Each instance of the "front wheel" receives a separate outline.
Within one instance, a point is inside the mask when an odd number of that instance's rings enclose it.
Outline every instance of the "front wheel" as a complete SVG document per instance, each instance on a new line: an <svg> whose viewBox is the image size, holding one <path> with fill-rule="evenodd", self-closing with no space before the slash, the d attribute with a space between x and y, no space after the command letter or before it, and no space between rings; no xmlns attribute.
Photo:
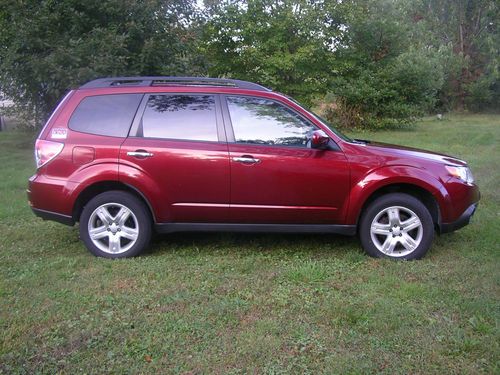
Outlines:
<svg viewBox="0 0 500 375"><path fill-rule="evenodd" d="M150 214L144 204L132 194L122 191L110 191L98 195L92 199L85 205L80 218L80 236L90 252L99 257L112 258L120 258L136 256L146 248L150 241L152 231Z"/></svg>
<svg viewBox="0 0 500 375"><path fill-rule="evenodd" d="M410 260L422 258L431 246L434 234L434 227L432 217L423 203L414 197L403 193L393 193L382 196L370 204L362 216L359 229L360 238L364 249L368 254L374 257L384 257Z"/></svg>

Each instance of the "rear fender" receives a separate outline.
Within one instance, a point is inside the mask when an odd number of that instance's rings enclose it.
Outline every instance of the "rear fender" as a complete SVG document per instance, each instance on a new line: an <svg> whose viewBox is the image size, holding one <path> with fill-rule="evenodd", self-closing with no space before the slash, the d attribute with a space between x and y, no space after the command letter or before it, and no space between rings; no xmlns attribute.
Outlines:
<svg viewBox="0 0 500 375"><path fill-rule="evenodd" d="M160 208L155 204L159 201L160 191L156 183L146 174L134 168L124 166L126 173L124 178L119 178L118 168L118 164L114 163L102 163L96 164L80 170L72 176L65 189L69 202L68 211L72 206L73 210L79 197L87 188L97 184L114 182L124 184L130 189L134 191L144 199L152 213L155 222L159 217Z"/></svg>
<svg viewBox="0 0 500 375"><path fill-rule="evenodd" d="M45 209L44 201L54 202L49 204L48 210L52 210L67 215L72 215L72 213L78 198L83 190L92 185L100 182L109 181L118 181L118 165L115 163L96 163L79 169L67 179L49 178L43 175L38 176L31 184L35 184L39 183L43 184L45 188L44 193L47 197L33 197L42 203L38 203L37 208Z"/></svg>
<svg viewBox="0 0 500 375"><path fill-rule="evenodd" d="M119 171L119 181L125 184L143 196L143 197L149 204L156 222L167 222L172 220L172 218L168 216L168 209L170 203L162 190L156 181L144 171L129 165L124 164L120 164Z"/></svg>
<svg viewBox="0 0 500 375"><path fill-rule="evenodd" d="M85 187L94 183L102 181L118 181L118 164L113 162L109 163L105 162L103 163L96 163L83 166L85 167L80 168L71 175L68 180L74 183L78 183L85 186Z"/></svg>

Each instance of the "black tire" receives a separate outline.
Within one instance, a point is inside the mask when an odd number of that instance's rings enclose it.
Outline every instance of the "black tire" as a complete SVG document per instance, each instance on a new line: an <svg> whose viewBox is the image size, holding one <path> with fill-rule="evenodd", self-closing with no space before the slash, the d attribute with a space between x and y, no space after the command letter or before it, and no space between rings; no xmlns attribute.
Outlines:
<svg viewBox="0 0 500 375"><path fill-rule="evenodd" d="M432 243L434 235L434 226L432 218L428 210L422 202L415 197L402 193L393 193L384 195L372 202L362 214L359 227L359 235L363 248L371 257L411 260L420 259L427 253ZM380 234L371 232L373 223L375 232L375 224L380 225ZM406 220L398 221L395 217L398 211L398 217ZM413 213L420 221L420 225L414 218ZM414 224L410 225L410 218L413 218ZM402 226L392 224L399 222ZM414 230L410 228L417 226ZM407 236L411 237L410 241Z"/></svg>
<svg viewBox="0 0 500 375"><path fill-rule="evenodd" d="M96 256L113 259L118 258L134 257L138 255L149 246L152 233L152 220L149 211L142 201L132 194L124 191L109 191L98 195L91 199L84 207L81 213L79 227L80 237L90 252ZM121 226L118 217L118 213L123 208L127 216L127 208L130 212ZM102 234L103 238L92 240L89 231L90 227ZM101 220L101 216L103 207L109 215L110 214L108 222ZM111 250L113 246L112 243L116 243L117 254ZM135 237L135 240L123 237L124 235ZM97 214L97 208L101 208ZM113 212L116 212L116 216L113 216ZM113 242L109 239L113 237ZM107 251L103 249L108 247Z"/></svg>

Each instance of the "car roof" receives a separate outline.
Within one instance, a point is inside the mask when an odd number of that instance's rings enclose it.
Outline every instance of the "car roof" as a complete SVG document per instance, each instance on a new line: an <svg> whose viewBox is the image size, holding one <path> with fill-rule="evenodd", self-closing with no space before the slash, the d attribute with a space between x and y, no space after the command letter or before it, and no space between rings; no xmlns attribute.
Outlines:
<svg viewBox="0 0 500 375"><path fill-rule="evenodd" d="M264 91L270 92L271 90L261 85L251 82L233 79L200 77L182 77L160 76L145 76L143 77L114 77L102 78L91 81L81 86L80 89L108 88L115 87L150 87L157 86L168 87L207 87L234 88L247 90Z"/></svg>

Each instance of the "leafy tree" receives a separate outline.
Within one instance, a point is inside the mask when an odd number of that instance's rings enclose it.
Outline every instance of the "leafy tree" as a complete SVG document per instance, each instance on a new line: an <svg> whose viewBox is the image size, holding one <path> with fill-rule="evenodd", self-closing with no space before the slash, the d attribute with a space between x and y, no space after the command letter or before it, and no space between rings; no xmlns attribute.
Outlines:
<svg viewBox="0 0 500 375"><path fill-rule="evenodd" d="M40 124L68 88L100 76L170 74L191 72L196 73L199 65L193 43L196 34L187 27L193 20L193 5L190 0L144 0L140 1L130 0L42 0L2 0L0 11L0 91L12 99L31 117L35 117L35 123Z"/></svg>
<svg viewBox="0 0 500 375"><path fill-rule="evenodd" d="M208 17L205 33L205 53L210 64L209 71L211 75L234 77L255 81L279 91L284 92L306 102L310 103L313 96L325 92L328 81L335 66L332 50L338 41L341 22L336 2L296 0L250 0L246 1L234 0L227 0L220 2L206 2Z"/></svg>
<svg viewBox="0 0 500 375"><path fill-rule="evenodd" d="M22 113L40 125L67 89L99 76L136 75L199 75L224 76L254 81L293 96L309 105L328 94L321 107L330 119L345 126L385 127L409 124L416 116L437 107L481 110L500 103L498 5L493 0L205 0L202 8L197 7L197 0L0 0L0 92L17 102L17 117Z"/></svg>
<svg viewBox="0 0 500 375"><path fill-rule="evenodd" d="M399 127L411 123L415 117L434 107L437 92L443 84L443 74L442 61L444 53L438 49L428 48L413 45L411 37L411 26L405 22L402 8L392 1L379 1L366 0L350 3L350 16L346 22L344 43L335 52L337 60L343 62L330 87L330 93L326 98L327 104L323 106L323 112L333 122L345 127Z"/></svg>
<svg viewBox="0 0 500 375"><path fill-rule="evenodd" d="M500 8L497 0L418 0L407 3L408 19L414 23L413 38L417 43L436 48L448 46L453 55L448 60L445 67L447 73L446 82L440 93L440 97L443 107L450 109L480 109L486 106L496 106L500 105L499 66L500 60L499 56L500 36L498 30L498 21L500 17Z"/></svg>

